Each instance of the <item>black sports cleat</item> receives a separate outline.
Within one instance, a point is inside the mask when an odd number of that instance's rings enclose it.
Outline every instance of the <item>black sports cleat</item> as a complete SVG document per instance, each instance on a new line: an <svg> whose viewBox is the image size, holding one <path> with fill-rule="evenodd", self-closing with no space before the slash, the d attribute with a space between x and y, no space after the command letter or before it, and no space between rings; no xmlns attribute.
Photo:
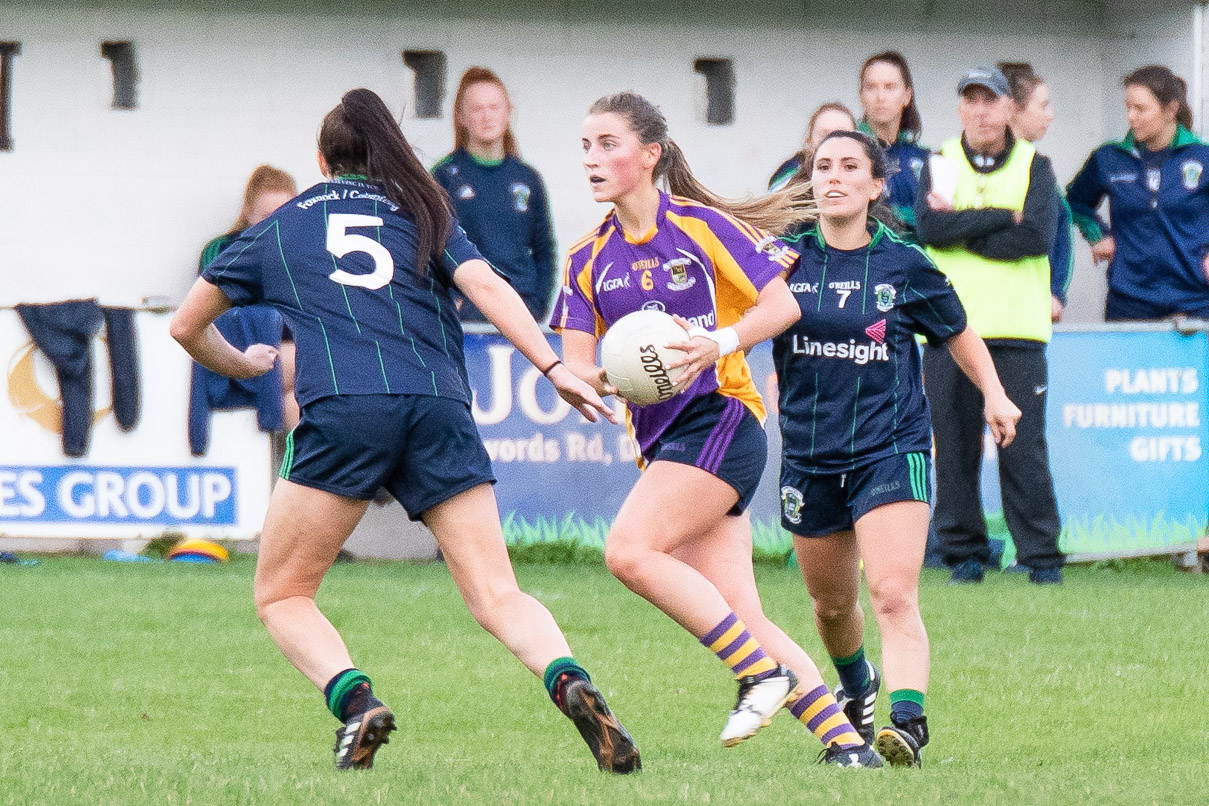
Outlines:
<svg viewBox="0 0 1209 806"><path fill-rule="evenodd" d="M841 749L838 744L834 743L825 748L820 754L817 761L819 764L830 765L846 768L883 768L883 762L871 745L867 743L857 748Z"/></svg>
<svg viewBox="0 0 1209 806"><path fill-rule="evenodd" d="M926 716L920 716L905 720L892 720L892 725L881 729L877 734L874 745L877 751L885 761L893 767L921 767L921 749L928 744L929 738Z"/></svg>
<svg viewBox="0 0 1209 806"><path fill-rule="evenodd" d="M566 681L559 684L555 701L564 714L570 718L591 750L601 771L622 774L628 774L642 769L639 752L632 738L612 713L602 695L590 681L581 677L568 677Z"/></svg>
<svg viewBox="0 0 1209 806"><path fill-rule="evenodd" d="M345 724L336 731L335 758L335 765L338 770L357 769L368 769L372 767L374 755L379 747L389 742L389 733L396 729L395 717L387 706L380 704L361 713L351 716Z"/></svg>
<svg viewBox="0 0 1209 806"><path fill-rule="evenodd" d="M875 733L875 723L874 719L875 705L881 682L880 675L874 665L869 663L869 682L864 694L855 698L847 696L843 689L837 687L834 693L838 704L846 717L866 743L872 745Z"/></svg>

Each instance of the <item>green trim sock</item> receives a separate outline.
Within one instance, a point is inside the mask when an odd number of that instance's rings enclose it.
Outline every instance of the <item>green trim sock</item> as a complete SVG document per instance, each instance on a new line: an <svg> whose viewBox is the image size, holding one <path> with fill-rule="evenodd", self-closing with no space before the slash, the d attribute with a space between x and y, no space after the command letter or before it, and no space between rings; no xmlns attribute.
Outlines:
<svg viewBox="0 0 1209 806"><path fill-rule="evenodd" d="M579 677L590 682L590 674L571 657L560 657L551 662L544 671L543 678L543 683L552 701L561 709L560 694L560 686L567 678Z"/></svg>
<svg viewBox="0 0 1209 806"><path fill-rule="evenodd" d="M846 657L838 658L832 657L832 662L839 676L839 682L845 696L851 698L859 697L865 694L870 682L869 670L863 644L854 653Z"/></svg>
<svg viewBox="0 0 1209 806"><path fill-rule="evenodd" d="M329 711L338 719L344 721L344 709L345 701L358 685L365 684L368 689L367 693L372 694L372 684L369 677L357 668L349 668L339 673L330 680L324 689L324 694Z"/></svg>
<svg viewBox="0 0 1209 806"><path fill-rule="evenodd" d="M925 695L922 691L910 689L901 689L890 692L891 712L891 721L896 724L908 721L923 715Z"/></svg>

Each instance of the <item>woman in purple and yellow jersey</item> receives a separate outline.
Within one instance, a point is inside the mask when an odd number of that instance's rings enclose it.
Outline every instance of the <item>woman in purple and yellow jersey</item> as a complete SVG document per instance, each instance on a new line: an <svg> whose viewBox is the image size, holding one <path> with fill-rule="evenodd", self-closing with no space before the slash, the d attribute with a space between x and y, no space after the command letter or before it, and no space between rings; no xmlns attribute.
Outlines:
<svg viewBox="0 0 1209 806"><path fill-rule="evenodd" d="M296 184L290 174L273 166L261 165L253 171L246 184L240 213L229 231L209 241L203 249L199 261L198 274L246 229L261 222L297 194ZM298 424L300 413L294 394L294 368L295 348L291 333L285 327L279 352L279 362L282 369L282 403L284 430L288 432Z"/></svg>
<svg viewBox="0 0 1209 806"><path fill-rule="evenodd" d="M797 254L752 224L780 232L813 214L807 183L744 204L726 203L697 183L657 107L635 93L618 93L593 103L583 127L584 165L594 199L614 205L604 222L569 251L564 287L551 324L562 333L566 366L604 394L614 393L596 362L597 340L622 316L640 309L658 309L677 316L688 336L674 346L685 351L679 395L646 407L629 406L629 421L644 471L623 504L606 540L605 557L609 570L628 587L655 605L717 654L739 681L739 697L720 738L729 747L753 735L785 705L825 743L822 761L843 766L879 766L877 756L848 723L809 657L764 615L754 580L750 523L745 513L765 464L764 408L741 352L787 328L800 314L781 275L796 265ZM666 179L670 195L656 186Z"/></svg>
<svg viewBox="0 0 1209 806"><path fill-rule="evenodd" d="M999 445L1010 443L1020 412L1006 397L985 344L966 324L965 312L953 288L927 255L869 214L883 194L888 170L883 150L865 133L844 131L831 134L815 152L811 179L819 208L819 225L786 240L801 254L787 281L803 316L772 343L779 384L779 417L783 440L781 476L782 526L793 535L796 556L814 604L817 629L841 679L837 696L847 717L892 766L917 766L929 735L922 705L929 677L929 641L919 612L918 587L928 529L931 428L915 334L944 345L985 397L984 415ZM874 708L881 680L864 655L862 610L858 600L862 559L882 640L882 660L891 700L891 725L874 735Z"/></svg>
<svg viewBox="0 0 1209 806"><path fill-rule="evenodd" d="M172 321L171 333L197 361L216 373L251 378L269 371L279 356L264 343L237 352L211 323L232 304L268 303L281 312L296 337L301 424L289 435L279 483L274 488L261 537L253 592L258 614L285 657L324 694L329 709L341 722L334 751L337 769L368 768L395 726L393 712L374 696L369 678L353 664L345 642L313 601L319 585L379 488L386 488L415 520L422 520L435 535L451 574L474 618L543 681L552 700L575 724L603 770L625 774L640 768L638 751L580 665L547 608L518 588L503 540L488 457L471 416L471 398L462 351L463 334L453 307L453 288L466 295L528 360L539 366L561 397L590 419L613 416L594 390L562 365L517 293L491 269L453 220L446 195L420 163L381 98L367 89L354 89L325 117L319 133L319 168L327 178L250 228L208 265Z"/></svg>

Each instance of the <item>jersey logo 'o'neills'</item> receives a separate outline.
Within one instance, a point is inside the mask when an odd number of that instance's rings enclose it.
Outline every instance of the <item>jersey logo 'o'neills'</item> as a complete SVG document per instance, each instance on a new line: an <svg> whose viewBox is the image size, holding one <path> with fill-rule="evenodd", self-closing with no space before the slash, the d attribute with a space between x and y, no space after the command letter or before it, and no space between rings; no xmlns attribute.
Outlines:
<svg viewBox="0 0 1209 806"><path fill-rule="evenodd" d="M668 371L659 354L659 349L653 344L648 344L639 348L639 355L643 370L655 385L658 400L662 402L671 398L676 392L675 385L669 376Z"/></svg>
<svg viewBox="0 0 1209 806"><path fill-rule="evenodd" d="M851 361L862 366L872 361L889 361L889 349L887 344L874 342L858 344L855 339L840 343L815 341L797 334L792 334L792 354L799 355L842 359Z"/></svg>

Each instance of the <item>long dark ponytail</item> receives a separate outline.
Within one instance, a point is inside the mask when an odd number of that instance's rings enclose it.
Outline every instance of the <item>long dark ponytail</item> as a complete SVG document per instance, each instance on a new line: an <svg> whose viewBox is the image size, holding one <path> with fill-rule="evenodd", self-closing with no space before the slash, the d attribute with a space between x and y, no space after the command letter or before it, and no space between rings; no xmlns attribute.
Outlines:
<svg viewBox="0 0 1209 806"><path fill-rule="evenodd" d="M361 174L384 185L387 197L413 219L417 231L416 271L424 275L431 260L440 255L450 231L451 207L445 192L424 168L381 98L370 90L358 87L345 93L340 103L325 116L319 132L318 146L332 174Z"/></svg>
<svg viewBox="0 0 1209 806"><path fill-rule="evenodd" d="M658 143L661 147L661 155L653 171L653 179L657 182L664 180L669 192L715 208L758 228L773 233L783 233L800 224L813 222L818 218L808 181L794 182L779 190L764 195L736 200L720 197L701 184L693 174L683 153L668 134L667 122L658 107L636 92L621 92L598 99L589 108L589 115L612 113L624 118L642 144Z"/></svg>

